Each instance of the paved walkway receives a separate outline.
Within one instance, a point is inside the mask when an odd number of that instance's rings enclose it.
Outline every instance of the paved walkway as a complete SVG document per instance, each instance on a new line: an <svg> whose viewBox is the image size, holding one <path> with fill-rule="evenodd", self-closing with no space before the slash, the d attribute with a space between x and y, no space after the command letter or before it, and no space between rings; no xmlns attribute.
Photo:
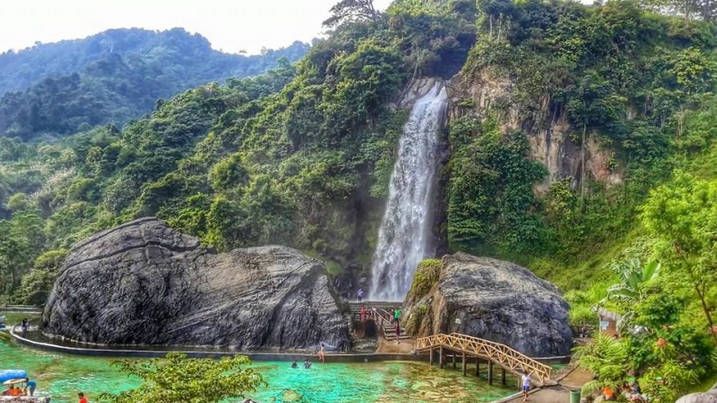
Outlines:
<svg viewBox="0 0 717 403"><path fill-rule="evenodd" d="M529 395L528 402L537 403L565 403L569 402L569 391L559 386L554 387L544 388ZM508 401L509 402L522 402L523 400L522 396L520 396Z"/></svg>
<svg viewBox="0 0 717 403"><path fill-rule="evenodd" d="M542 388L530 394L527 402L538 403L566 403L570 401L570 391L574 389L578 389L584 384L592 379L592 374L583 369L578 367L570 371L564 378L560 380L558 385ZM506 401L514 403L523 401L522 396Z"/></svg>
<svg viewBox="0 0 717 403"><path fill-rule="evenodd" d="M582 368L578 367L569 372L568 375L559 381L560 385L561 385L570 389L576 389L580 388L585 384L593 379L593 375L588 371Z"/></svg>
<svg viewBox="0 0 717 403"><path fill-rule="evenodd" d="M378 346L375 353L412 353L415 348L415 339L412 338L408 339L402 339L398 344L393 340L388 340L380 336L379 339Z"/></svg>

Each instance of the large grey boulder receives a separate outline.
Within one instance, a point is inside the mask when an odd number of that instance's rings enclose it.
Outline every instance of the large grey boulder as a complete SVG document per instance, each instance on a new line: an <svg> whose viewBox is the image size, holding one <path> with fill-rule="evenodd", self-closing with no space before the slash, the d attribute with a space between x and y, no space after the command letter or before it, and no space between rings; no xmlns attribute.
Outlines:
<svg viewBox="0 0 717 403"><path fill-rule="evenodd" d="M462 253L443 256L437 281L425 295L408 295L404 320L408 331L418 336L424 336L432 334L457 332L506 344L529 356L541 357L569 354L572 343L572 334L568 321L568 305L555 286L538 278L527 269L512 263L489 258L477 257Z"/></svg>
<svg viewBox="0 0 717 403"><path fill-rule="evenodd" d="M293 249L281 246L268 246L240 249L218 254L202 246L196 238L177 232L156 218L143 218L95 235L73 247L53 288L43 315L43 332L49 335L65 337L76 341L113 344L154 344L223 346L243 350L274 349L313 349L322 342L331 348L344 349L349 347L348 319L343 316L332 293L323 265Z"/></svg>
<svg viewBox="0 0 717 403"><path fill-rule="evenodd" d="M702 393L694 393L683 396L676 401L676 403L717 403L717 384L712 389L706 392Z"/></svg>

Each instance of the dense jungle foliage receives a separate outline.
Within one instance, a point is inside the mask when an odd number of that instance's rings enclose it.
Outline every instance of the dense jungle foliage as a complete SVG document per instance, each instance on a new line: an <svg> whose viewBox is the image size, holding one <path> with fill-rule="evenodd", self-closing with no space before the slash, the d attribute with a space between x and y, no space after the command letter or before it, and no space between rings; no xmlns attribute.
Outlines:
<svg viewBox="0 0 717 403"><path fill-rule="evenodd" d="M187 89L214 81L222 81L230 77L243 77L262 73L275 66L282 57L294 62L304 55L310 45L297 42L286 48L267 51L260 55L249 56L223 53L212 49L207 39L197 34L192 35L179 27L165 31L151 31L139 29L113 29L84 39L37 45L19 52L9 51L0 55L0 132L10 136L28 139L44 135L64 135L104 124L120 124L151 111L159 98L167 98Z"/></svg>
<svg viewBox="0 0 717 403"><path fill-rule="evenodd" d="M717 189L717 109L714 96L716 31L707 8L692 9L677 1L638 3L616 0L593 6L561 1L456 0L452 1L397 0L384 14L365 7L367 1L341 1L334 10L331 35L317 42L298 64L283 62L265 75L202 86L157 103L152 115L127 123L121 130L112 125L87 128L57 141L26 141L21 138L0 137L0 234L0 269L3 295L12 301L41 303L70 244L96 231L140 216L156 215L220 250L266 243L284 243L323 258L337 283L356 280L367 274L399 137L408 112L395 105L413 78L430 76L446 78L457 94L471 93L465 87L509 83L507 94L480 105L472 96L453 100L445 140L447 155L436 196L444 221L437 223L448 249L515 260L559 285L566 292L575 328L594 326L597 306L621 313L621 340L600 338L580 351L582 365L593 369L598 377L586 390L637 380L655 401L666 401L714 375L715 355L714 315L717 304ZM534 154L530 141L554 128L559 120L567 126L566 157L581 161L573 175L554 175ZM611 183L590 174L584 156L589 144L595 144L609 156L609 171L620 179Z"/></svg>

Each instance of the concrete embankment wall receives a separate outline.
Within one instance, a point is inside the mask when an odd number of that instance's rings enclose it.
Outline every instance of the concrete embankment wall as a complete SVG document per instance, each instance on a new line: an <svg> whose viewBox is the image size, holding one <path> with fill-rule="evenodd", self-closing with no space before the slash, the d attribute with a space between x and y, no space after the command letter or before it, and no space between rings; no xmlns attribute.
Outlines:
<svg viewBox="0 0 717 403"><path fill-rule="evenodd" d="M170 352L177 352L184 353L191 357L202 358L215 358L243 354L255 361L291 361L295 360L302 361L307 358L317 361L316 354L311 352L251 352L220 350L194 350L190 348L184 349L180 347L173 349L153 349L111 348L68 346L33 340L22 336L11 329L10 333L15 342L34 348L42 350L70 354L90 356L150 358L163 356ZM414 361L424 361L428 359L424 356L411 354L363 353L326 353L326 362L369 362L393 360Z"/></svg>
<svg viewBox="0 0 717 403"><path fill-rule="evenodd" d="M244 355L255 361L302 361L307 358L317 361L316 353L310 352L255 352L182 348L147 349L137 348L104 348L100 346L69 346L33 340L16 333L13 327L10 331L11 337L18 343L34 348L47 351L86 356L153 358L165 356L169 352L177 352L186 354L190 357L201 358L218 358L227 356ZM335 363L344 362L410 361L428 361L428 356L424 354L398 353L326 353L326 361ZM537 358L540 362L549 363L564 363L569 361L569 355L559 357L549 357Z"/></svg>

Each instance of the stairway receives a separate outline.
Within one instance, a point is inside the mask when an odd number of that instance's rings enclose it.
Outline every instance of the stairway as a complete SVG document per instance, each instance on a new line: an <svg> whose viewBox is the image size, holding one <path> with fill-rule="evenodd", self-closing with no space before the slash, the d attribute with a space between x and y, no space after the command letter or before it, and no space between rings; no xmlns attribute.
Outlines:
<svg viewBox="0 0 717 403"><path fill-rule="evenodd" d="M383 330L383 337L387 340L396 340L396 327L393 318L393 311L396 307L402 309L401 302L379 301L364 301L360 302L349 302L352 321L359 321L361 306L366 307L368 319L374 320L377 325ZM399 340L410 339L411 337L406 334L405 329L401 326L400 331Z"/></svg>

